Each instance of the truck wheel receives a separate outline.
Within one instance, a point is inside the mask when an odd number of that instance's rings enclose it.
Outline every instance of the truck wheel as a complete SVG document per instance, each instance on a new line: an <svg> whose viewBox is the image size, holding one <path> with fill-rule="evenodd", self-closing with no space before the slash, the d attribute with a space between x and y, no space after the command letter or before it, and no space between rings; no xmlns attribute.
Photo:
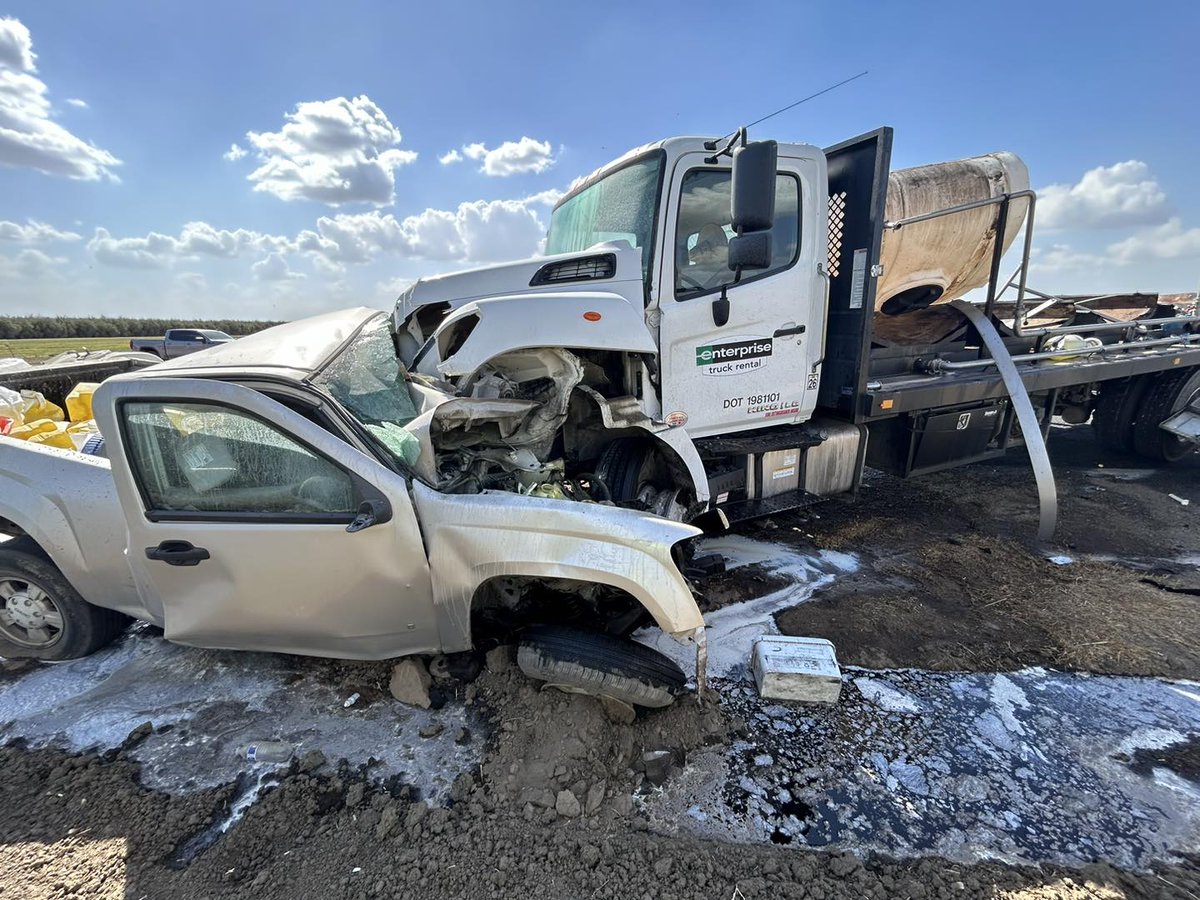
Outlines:
<svg viewBox="0 0 1200 900"><path fill-rule="evenodd" d="M628 704L656 708L668 706L686 687L686 676L672 660L655 650L630 640L560 626L534 626L523 635L518 650L518 665L527 676L569 691L616 699Z"/></svg>
<svg viewBox="0 0 1200 900"><path fill-rule="evenodd" d="M622 437L614 440L603 450L595 468L595 474L604 482L614 502L625 505L636 505L666 518L682 521L686 512L685 499L673 484L670 473L664 461L655 451L650 440L634 437Z"/></svg>
<svg viewBox="0 0 1200 900"><path fill-rule="evenodd" d="M111 642L127 626L128 618L120 613L91 605L84 601L52 562L40 555L25 550L0 547L0 657L59 661L86 656Z"/></svg>
<svg viewBox="0 0 1200 900"><path fill-rule="evenodd" d="M1151 379L1143 376L1136 376L1122 381L1112 381L1104 383L1095 406L1092 422L1096 440L1106 449L1122 453L1133 452L1133 434L1134 424L1142 399L1150 385Z"/></svg>
<svg viewBox="0 0 1200 900"><path fill-rule="evenodd" d="M1200 393L1200 368L1191 368L1180 371L1165 373L1152 382L1144 396L1132 431L1133 448L1139 455L1158 461L1175 462L1194 450L1196 445L1160 428L1163 421L1188 406Z"/></svg>

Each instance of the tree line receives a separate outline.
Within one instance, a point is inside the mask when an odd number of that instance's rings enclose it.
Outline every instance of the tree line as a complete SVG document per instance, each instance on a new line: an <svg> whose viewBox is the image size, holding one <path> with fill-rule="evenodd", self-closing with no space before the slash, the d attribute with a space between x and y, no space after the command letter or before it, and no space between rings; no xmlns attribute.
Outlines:
<svg viewBox="0 0 1200 900"><path fill-rule="evenodd" d="M281 323L270 321L227 319L198 320L121 317L0 316L0 340L52 338L146 337L163 335L166 330L174 328L199 328L223 331L235 336L244 336Z"/></svg>

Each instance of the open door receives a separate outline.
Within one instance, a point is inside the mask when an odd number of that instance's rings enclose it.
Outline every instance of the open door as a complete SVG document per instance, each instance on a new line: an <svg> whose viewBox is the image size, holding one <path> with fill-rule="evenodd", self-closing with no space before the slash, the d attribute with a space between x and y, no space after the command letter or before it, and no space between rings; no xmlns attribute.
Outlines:
<svg viewBox="0 0 1200 900"><path fill-rule="evenodd" d="M885 127L825 149L828 167L828 255L829 295L825 361L819 396L820 405L858 423L865 419L862 401L868 379L871 339L883 231L893 129Z"/></svg>
<svg viewBox="0 0 1200 900"><path fill-rule="evenodd" d="M109 449L113 475L128 526L128 558L146 608L159 614L167 639L200 646L265 650L347 658L378 658L439 650L428 563L405 480L320 426L252 389L233 384L189 378L117 378L104 383L96 396L96 412Z"/></svg>

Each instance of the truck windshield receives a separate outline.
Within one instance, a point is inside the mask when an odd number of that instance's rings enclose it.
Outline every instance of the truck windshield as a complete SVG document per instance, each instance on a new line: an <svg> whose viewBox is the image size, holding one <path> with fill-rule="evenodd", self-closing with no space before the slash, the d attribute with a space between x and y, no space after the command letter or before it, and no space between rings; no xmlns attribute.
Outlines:
<svg viewBox="0 0 1200 900"><path fill-rule="evenodd" d="M657 204L663 153L659 152L644 157L605 177L562 202L552 213L545 250L549 254L580 252L600 242L623 240L642 251L642 271L644 280L650 271Z"/></svg>
<svg viewBox="0 0 1200 900"><path fill-rule="evenodd" d="M386 316L381 316L366 325L358 335L324 370L314 382L322 387L356 419L394 459L410 464L416 460L419 450L418 439L402 428L420 412L410 392L407 372L398 359Z"/></svg>

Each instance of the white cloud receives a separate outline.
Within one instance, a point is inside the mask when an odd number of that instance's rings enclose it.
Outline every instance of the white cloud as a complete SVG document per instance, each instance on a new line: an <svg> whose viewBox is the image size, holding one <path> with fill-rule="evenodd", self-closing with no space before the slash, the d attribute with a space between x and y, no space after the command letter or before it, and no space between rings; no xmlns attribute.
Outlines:
<svg viewBox="0 0 1200 900"><path fill-rule="evenodd" d="M1129 159L1110 166L1091 169L1075 185L1053 184L1038 191L1037 224L1048 229L1078 228L1083 229L1120 227L1161 223L1167 220L1169 210L1166 195L1151 175L1146 163Z"/></svg>
<svg viewBox="0 0 1200 900"><path fill-rule="evenodd" d="M351 100L344 97L299 103L293 112L286 114L286 123L279 132L249 132L246 136L262 163L248 177L256 191L268 192L284 200L306 199L335 206L351 203L389 204L394 201L395 169L413 162L417 156L416 152L397 149L402 135L378 106L364 94Z"/></svg>
<svg viewBox="0 0 1200 900"><path fill-rule="evenodd" d="M262 281L276 282L303 279L305 275L290 270L287 262L282 253L274 252L251 266L251 270L255 278Z"/></svg>
<svg viewBox="0 0 1200 900"><path fill-rule="evenodd" d="M81 98L68 98L65 102L69 105L77 108L84 109L89 108L89 104Z"/></svg>
<svg viewBox="0 0 1200 900"><path fill-rule="evenodd" d="M74 232L62 231L48 224L30 218L24 225L10 221L0 221L0 240L22 243L40 243L54 241L74 241L80 239L80 235Z"/></svg>
<svg viewBox="0 0 1200 900"><path fill-rule="evenodd" d="M374 292L381 300L389 305L394 304L397 298L414 283L415 279L402 277L394 277L376 283Z"/></svg>
<svg viewBox="0 0 1200 900"><path fill-rule="evenodd" d="M545 228L527 200L480 200L460 204L456 210L429 209L402 219L378 211L319 218L315 231L305 230L296 239L297 249L337 264L366 262L382 254L441 261L487 262L526 257L538 252Z"/></svg>
<svg viewBox="0 0 1200 900"><path fill-rule="evenodd" d="M67 259L60 257L52 257L36 249L24 249L14 257L0 256L0 277L5 279L16 278L37 279L52 275L57 276L56 268L66 263ZM0 54L4 48L0 46Z"/></svg>
<svg viewBox="0 0 1200 900"><path fill-rule="evenodd" d="M437 158L439 162L443 166L462 161L463 157L457 149L452 149Z"/></svg>
<svg viewBox="0 0 1200 900"><path fill-rule="evenodd" d="M1118 263L1126 264L1155 259L1176 259L1190 257L1200 262L1200 227L1185 229L1180 218L1173 217L1162 225L1136 233L1125 239L1109 246L1108 250Z"/></svg>
<svg viewBox="0 0 1200 900"><path fill-rule="evenodd" d="M25 25L18 20L11 18L2 18L0 22L0 67L25 72L34 72L36 55L32 51L32 42L30 33Z"/></svg>
<svg viewBox="0 0 1200 900"><path fill-rule="evenodd" d="M230 230L220 229L203 222L192 222L184 225L178 237L152 232L143 237L115 238L105 228L98 228L86 247L97 261L109 265L133 268L166 268L176 259L207 257L230 258L267 252L285 251L295 249L295 243L286 238L243 229Z"/></svg>
<svg viewBox="0 0 1200 900"><path fill-rule="evenodd" d="M248 151L235 142L230 145L230 149L222 155L223 159L231 162L235 162L243 158L248 155Z"/></svg>
<svg viewBox="0 0 1200 900"><path fill-rule="evenodd" d="M561 190L551 188L526 197L522 202L526 204L537 204L552 207L567 193Z"/></svg>
<svg viewBox="0 0 1200 900"><path fill-rule="evenodd" d="M1035 248L1031 253L1030 267L1032 272L1048 273L1069 271L1090 270L1112 262L1101 256L1075 250L1066 244L1055 244L1046 249Z"/></svg>
<svg viewBox="0 0 1200 900"><path fill-rule="evenodd" d="M47 174L82 180L117 179L112 169L121 162L109 152L84 141L51 119L51 108L45 83L37 77L30 33L24 24L14 18L1 18L0 23L0 165L35 169Z"/></svg>
<svg viewBox="0 0 1200 900"><path fill-rule="evenodd" d="M519 141L507 141L493 149L488 149L482 142L463 146L463 155L473 160L482 161L481 171L490 176L507 177L515 174L540 173L551 167L555 161L550 143L538 141L524 135Z"/></svg>

